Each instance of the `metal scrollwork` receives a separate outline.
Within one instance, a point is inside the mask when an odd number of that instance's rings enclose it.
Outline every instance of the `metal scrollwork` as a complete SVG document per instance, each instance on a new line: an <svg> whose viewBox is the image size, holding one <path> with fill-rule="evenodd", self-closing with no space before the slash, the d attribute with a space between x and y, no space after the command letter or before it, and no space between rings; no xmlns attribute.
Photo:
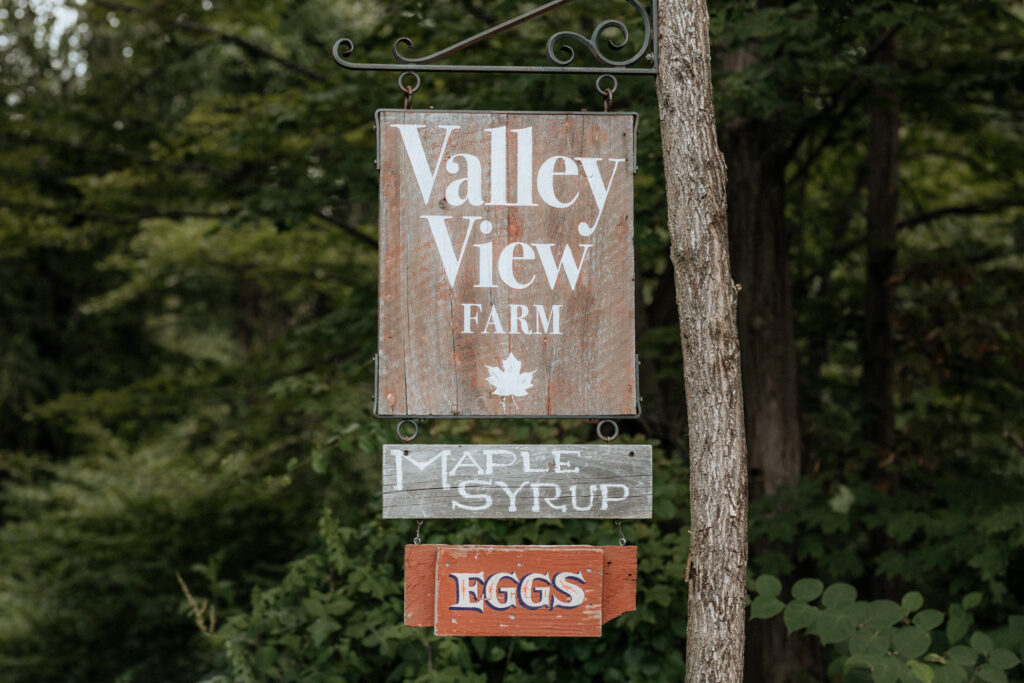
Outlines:
<svg viewBox="0 0 1024 683"><path fill-rule="evenodd" d="M565 66L570 64L575 58L575 51L570 45L558 42L570 40L582 43L601 64L612 67L628 67L642 60L647 53L651 43L652 26L650 17L637 0L626 0L640 13L644 26L644 36L641 46L634 55L624 60L614 60L606 56L601 50L599 45L601 36L606 30L615 29L621 34L621 40L617 42L611 39L607 40L609 49L617 51L622 49L629 43L629 30L623 22L616 20L606 20L597 25L589 39L581 34L571 31L561 31L552 35L546 45L547 56L554 63ZM556 56L556 49L566 53L565 57Z"/></svg>
<svg viewBox="0 0 1024 683"><path fill-rule="evenodd" d="M486 39L575 0L553 0L545 4L430 54L417 58L408 54L415 47L411 39L403 37L395 41L392 51L396 64L354 62L349 59L354 50L354 42L348 38L341 38L333 46L333 56L338 65L351 70L391 71L517 73L549 73L580 74L657 75L657 0L652 0L650 13L636 0L626 0L638 13L643 23L644 33L639 49L627 59L614 60L600 49L601 36L607 31L617 31L620 35L618 39L606 39L608 47L614 51L622 50L629 42L629 31L625 23L616 19L605 20L598 24L589 38L574 31L558 31L547 40L546 53L553 66L501 65L450 65L434 63ZM576 42L587 48L601 66L572 66L577 53L568 42ZM649 62L647 66L635 66L645 59Z"/></svg>

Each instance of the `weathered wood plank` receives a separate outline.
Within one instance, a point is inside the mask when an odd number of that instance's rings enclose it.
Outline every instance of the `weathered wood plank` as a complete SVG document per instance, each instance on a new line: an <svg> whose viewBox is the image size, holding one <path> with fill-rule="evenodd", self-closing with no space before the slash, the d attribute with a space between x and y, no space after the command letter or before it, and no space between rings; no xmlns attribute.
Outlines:
<svg viewBox="0 0 1024 683"><path fill-rule="evenodd" d="M586 518L627 519L650 518L652 513L652 448L648 445L504 445L389 444L382 447L383 517L389 519L469 518Z"/></svg>
<svg viewBox="0 0 1024 683"><path fill-rule="evenodd" d="M599 548L571 546L535 546L505 547L483 546L446 546L438 549L435 594L435 635L524 636L600 636L602 627L603 553Z"/></svg>
<svg viewBox="0 0 1024 683"><path fill-rule="evenodd" d="M638 411L635 362L633 224L634 114L416 111L383 110L377 114L380 149L380 252L377 414L389 416L634 416Z"/></svg>

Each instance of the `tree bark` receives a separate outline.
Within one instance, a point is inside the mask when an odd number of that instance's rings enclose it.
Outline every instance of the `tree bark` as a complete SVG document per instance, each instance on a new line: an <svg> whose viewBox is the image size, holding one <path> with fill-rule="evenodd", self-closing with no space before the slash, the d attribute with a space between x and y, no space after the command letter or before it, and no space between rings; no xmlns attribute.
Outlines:
<svg viewBox="0 0 1024 683"><path fill-rule="evenodd" d="M708 13L705 0L665 0L659 5L660 49L658 92L668 205L668 222L683 354L690 451L691 536L686 657L688 682L742 681L745 616L745 589L747 554L747 472L739 341L736 325L737 290L731 278L728 241L725 162L718 147L712 96Z"/></svg>
<svg viewBox="0 0 1024 683"><path fill-rule="evenodd" d="M893 317L894 305L891 286L895 271L898 222L898 151L899 105L895 89L880 85L875 88L875 102L872 108L869 135L867 253L862 389L864 408L862 428L865 439L875 448L878 464L885 464L891 457L894 439L893 381L895 356L893 345ZM894 67L896 59L895 37L890 37L878 53L878 63Z"/></svg>

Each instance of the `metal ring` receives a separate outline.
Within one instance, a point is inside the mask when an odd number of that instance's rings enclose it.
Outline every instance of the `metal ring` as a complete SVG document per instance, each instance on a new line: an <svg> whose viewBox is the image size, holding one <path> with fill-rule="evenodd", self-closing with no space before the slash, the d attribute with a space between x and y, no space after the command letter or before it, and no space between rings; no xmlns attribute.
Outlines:
<svg viewBox="0 0 1024 683"><path fill-rule="evenodd" d="M613 441L619 435L619 428L617 424L614 420L604 419L597 423L596 431L599 438L607 442ZM612 426L613 430L610 436L606 436L602 431L602 425L610 424Z"/></svg>
<svg viewBox="0 0 1024 683"><path fill-rule="evenodd" d="M404 442L408 443L415 439L418 436L419 428L417 420L403 419L397 424L396 431L398 438ZM406 424L410 424L413 426L413 430L412 434L408 436L404 436L402 432L402 427Z"/></svg>
<svg viewBox="0 0 1024 683"><path fill-rule="evenodd" d="M416 534L413 540L414 545L420 545L421 543L420 530L425 520L418 520L417 523Z"/></svg>
<svg viewBox="0 0 1024 683"><path fill-rule="evenodd" d="M417 73L412 71L405 71L400 74L398 81L399 86L403 93L410 96L416 92L417 92L421 85L421 80ZM412 75L415 79L415 86L407 86L402 83L407 75Z"/></svg>
<svg viewBox="0 0 1024 683"><path fill-rule="evenodd" d="M618 529L619 535L620 536L619 541L619 546L626 546L627 541L622 531L621 527L622 523L621 520L615 520L615 523Z"/></svg>
<svg viewBox="0 0 1024 683"><path fill-rule="evenodd" d="M612 74L603 74L598 76L595 82L596 87L599 93L606 97L607 99L611 100L613 95L617 88L617 80ZM601 88L601 81L605 78L611 78L612 84L610 88Z"/></svg>

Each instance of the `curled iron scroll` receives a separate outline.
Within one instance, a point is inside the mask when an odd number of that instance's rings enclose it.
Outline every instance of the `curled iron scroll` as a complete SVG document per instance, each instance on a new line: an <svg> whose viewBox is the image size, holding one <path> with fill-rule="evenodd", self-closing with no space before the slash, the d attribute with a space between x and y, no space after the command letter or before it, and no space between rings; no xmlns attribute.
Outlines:
<svg viewBox="0 0 1024 683"><path fill-rule="evenodd" d="M602 52L600 46L601 34L610 29L615 29L622 36L618 42L612 39L607 40L609 49L617 51L623 49L629 42L629 30L623 22L616 20L605 20L597 25L589 38L572 31L561 31L552 35L547 42L546 49L548 58L554 63L565 66L570 64L576 57L575 49L561 41L575 41L581 43L603 65L615 67L627 67L637 63L646 55L651 44L652 27L650 17L637 0L627 0L641 16L644 26L644 36L639 49L631 56L623 60L613 60ZM566 57L558 57L556 50L566 53Z"/></svg>

